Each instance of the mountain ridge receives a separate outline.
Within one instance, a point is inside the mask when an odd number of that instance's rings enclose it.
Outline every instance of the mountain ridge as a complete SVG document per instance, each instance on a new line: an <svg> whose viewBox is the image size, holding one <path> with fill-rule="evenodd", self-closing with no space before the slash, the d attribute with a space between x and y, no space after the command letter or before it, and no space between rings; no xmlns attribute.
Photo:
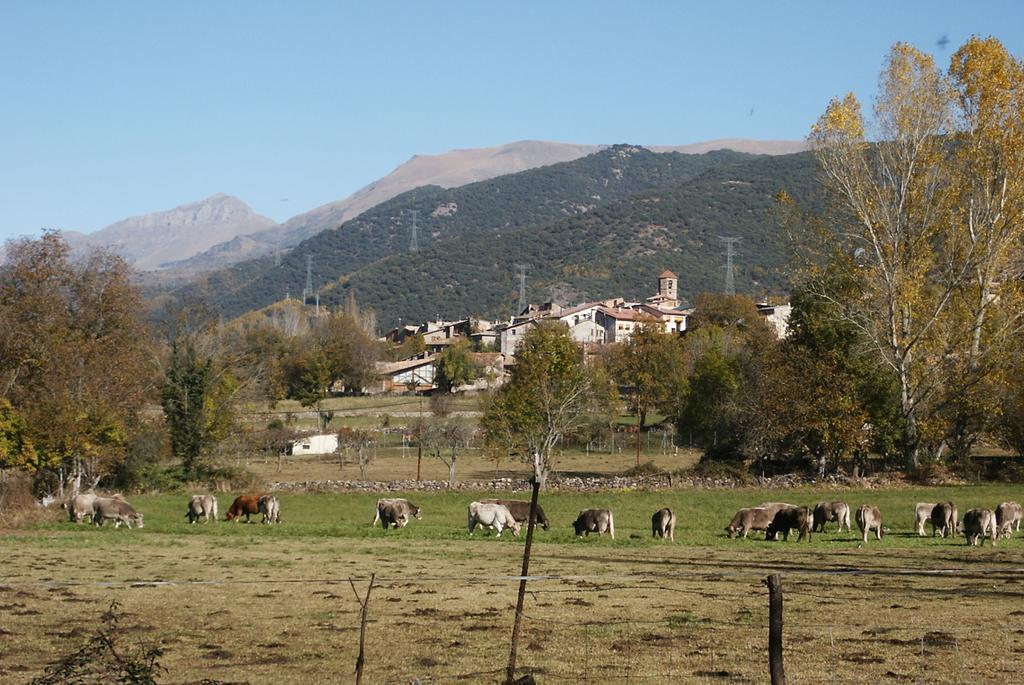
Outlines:
<svg viewBox="0 0 1024 685"><path fill-rule="evenodd" d="M400 195L333 229L313 236L279 259L257 258L214 273L174 294L179 300L202 298L230 318L304 291L307 258L311 258L313 288L321 291L321 303L332 305L349 290L354 290L361 304L377 309L382 323L400 317L406 320L438 314L498 314L504 300L479 293L482 287L513 291L513 265L520 262L536 264L530 283L550 282L552 290L597 294L618 286L636 287L622 265L638 275L654 268L685 268L699 276L694 287L710 287L711 273L720 273L717 233L729 235L734 223L766 255L750 285L776 291L785 283L769 273L781 260L777 246L763 241L775 195L781 189L806 196L814 166L812 155L759 156L723 151L695 155L656 153L637 146L619 145L583 158L449 189L428 185ZM689 253L697 249L703 256L697 261L657 254L645 240ZM419 252L410 251L411 210L418 212ZM621 265L616 261L614 247L621 248ZM593 221L593 230L580 230Z"/></svg>
<svg viewBox="0 0 1024 685"><path fill-rule="evenodd" d="M106 248L118 254L140 271L159 269L166 263L186 258L239 236L260 231L276 224L273 220L256 213L240 199L223 193L217 193L201 200L180 205L171 209L128 217L89 234L67 232L63 234L73 252L82 252L94 247Z"/></svg>
<svg viewBox="0 0 1024 685"><path fill-rule="evenodd" d="M270 254L292 247L321 231L333 228L379 204L416 187L430 185L451 188L500 176L576 159L610 147L606 145L578 144L526 139L489 147L453 149L439 154L415 154L386 175L367 184L341 200L330 202L297 215L271 228L230 245L218 245L192 259L179 262L174 267L185 272L198 272L232 264L253 257ZM803 141L768 141L728 138L677 146L655 146L646 148L658 152L674 152L696 154L719 150L729 150L751 154L789 154L807 149Z"/></svg>

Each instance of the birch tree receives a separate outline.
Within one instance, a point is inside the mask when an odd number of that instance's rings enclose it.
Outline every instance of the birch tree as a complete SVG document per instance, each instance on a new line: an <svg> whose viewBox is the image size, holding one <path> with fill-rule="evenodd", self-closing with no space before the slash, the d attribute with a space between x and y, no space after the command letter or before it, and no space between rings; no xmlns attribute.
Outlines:
<svg viewBox="0 0 1024 685"><path fill-rule="evenodd" d="M832 302L843 319L858 328L870 349L898 380L902 429L901 450L908 466L917 467L925 439L935 445L953 436L962 449L968 449L979 429L977 403L964 393L991 379L1000 341L1017 329L1020 315L1019 290L1021 149L1020 138L1021 66L994 39L973 39L956 53L949 74L943 74L931 57L904 43L893 46L885 63L871 120L865 118L853 94L832 101L808 137L840 211L830 239L835 247L826 265L808 270L809 291ZM827 287L835 271L843 271L856 296L843 298ZM959 428L939 419L943 410L949 410Z"/></svg>

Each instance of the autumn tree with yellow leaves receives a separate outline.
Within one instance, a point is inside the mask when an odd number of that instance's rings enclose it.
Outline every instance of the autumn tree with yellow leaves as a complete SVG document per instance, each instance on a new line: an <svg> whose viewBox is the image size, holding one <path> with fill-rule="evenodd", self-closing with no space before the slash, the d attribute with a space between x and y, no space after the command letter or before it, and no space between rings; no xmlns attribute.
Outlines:
<svg viewBox="0 0 1024 685"><path fill-rule="evenodd" d="M836 205L829 226L827 259L806 269L805 288L832 303L840 318L858 329L868 349L898 382L903 455L908 466L917 466L926 447L937 453L948 447L965 456L999 408L995 386L1006 364L1008 341L1021 332L1024 310L1021 288L1024 187L1024 67L994 38L972 38L955 53L947 73L937 67L932 57L907 44L895 44L886 60L870 119L852 93L831 102L808 136ZM831 290L837 272L843 272L844 293Z"/></svg>

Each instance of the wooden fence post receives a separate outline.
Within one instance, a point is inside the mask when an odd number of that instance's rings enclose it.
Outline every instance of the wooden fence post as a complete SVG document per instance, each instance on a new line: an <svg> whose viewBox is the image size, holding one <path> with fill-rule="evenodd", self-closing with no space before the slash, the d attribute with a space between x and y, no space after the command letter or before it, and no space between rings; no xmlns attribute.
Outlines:
<svg viewBox="0 0 1024 685"><path fill-rule="evenodd" d="M371 574L370 582L364 599L360 597L351 578L349 580L352 589L361 607L360 627L359 650L356 662L355 673L356 678L355 681L356 685L361 685L362 678L365 659L365 637L369 598L375 579L375 574Z"/></svg>
<svg viewBox="0 0 1024 685"><path fill-rule="evenodd" d="M779 574L771 574L763 583L768 586L769 594L769 660L771 681L771 685L785 685L785 677L783 661L783 593L781 583L781 578Z"/></svg>
<svg viewBox="0 0 1024 685"><path fill-rule="evenodd" d="M525 600L526 587L533 536L535 527L534 523L538 506L540 483L535 474L532 485L531 503L524 552L518 596L505 682L509 685L515 683L515 674L521 618Z"/></svg>

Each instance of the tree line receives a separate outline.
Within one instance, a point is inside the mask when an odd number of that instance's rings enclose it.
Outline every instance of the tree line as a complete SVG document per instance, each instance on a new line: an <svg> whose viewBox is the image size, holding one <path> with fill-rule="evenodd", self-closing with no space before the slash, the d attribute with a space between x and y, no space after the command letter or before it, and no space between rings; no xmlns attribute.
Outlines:
<svg viewBox="0 0 1024 685"><path fill-rule="evenodd" d="M1024 452L1024 120L1024 67L995 39L972 38L955 53L946 71L913 46L898 44L888 53L871 117L852 94L832 101L809 135L830 201L822 206L804 206L783 191L776 202L802 262L795 270L789 335L779 341L747 297L700 294L685 337L667 336L651 321L624 343L586 357L557 323L538 326L523 341L509 383L484 398L483 428L492 447L532 462L537 479L546 479L559 441L614 421L623 407L637 419L637 439L651 412L664 416L679 440L702 447L707 459L812 469L822 473L879 458L908 469L938 462L966 462L982 441ZM317 316L290 300L225 323L202 303L184 301L155 325L124 261L100 250L75 260L57 232L37 239L11 241L0 274L0 467L30 472L41 492L106 477L126 486L225 477L224 455L237 448L239 409L246 401L294 399L316 411L323 428L332 420L328 396L362 392L375 378L375 363L390 354L375 338L376 319L349 295L340 310ZM477 373L466 346L453 346L437 364L442 391L466 383ZM262 449L279 451L290 435L286 425L245 434ZM460 433L438 425L435 452L447 454L453 478ZM365 435L350 436L357 451Z"/></svg>
<svg viewBox="0 0 1024 685"><path fill-rule="evenodd" d="M777 343L748 300L719 296L698 296L688 335L671 339L649 324L611 352L604 365L642 426L646 412L657 408L712 459L803 462L821 473L879 456L910 470L935 461L966 462L978 444L990 440L1024 454L1024 369L1021 362L1024 301L1024 66L997 39L973 37L954 54L947 70L939 69L932 57L907 44L895 44L885 61L872 116L866 117L853 94L832 101L809 135L829 200L824 209L802 206L784 191L776 197L801 263L795 271L790 333ZM520 364L486 421L492 441L513 443L540 468L551 455L550 430L564 435L571 428L536 419L509 424L506 417L559 414L554 405L542 406L545 375Z"/></svg>

